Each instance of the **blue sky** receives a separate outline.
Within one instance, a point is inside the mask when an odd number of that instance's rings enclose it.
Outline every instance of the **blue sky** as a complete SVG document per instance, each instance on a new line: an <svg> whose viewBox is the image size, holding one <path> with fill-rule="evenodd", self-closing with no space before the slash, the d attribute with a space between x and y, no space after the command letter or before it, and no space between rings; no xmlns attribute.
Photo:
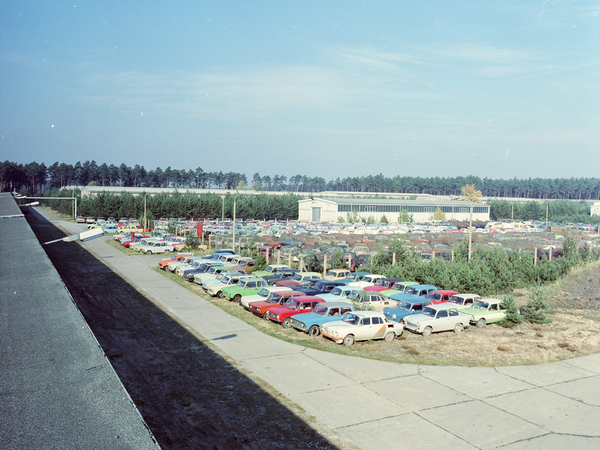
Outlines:
<svg viewBox="0 0 600 450"><path fill-rule="evenodd" d="M121 1L85 2L0 0L0 159L21 163L94 161L101 163L196 169L266 175L309 175L331 179L365 175L406 176L476 176L493 178L564 177L599 177L600 162L600 2L583 1L421 2L373 1L223 1Z"/></svg>

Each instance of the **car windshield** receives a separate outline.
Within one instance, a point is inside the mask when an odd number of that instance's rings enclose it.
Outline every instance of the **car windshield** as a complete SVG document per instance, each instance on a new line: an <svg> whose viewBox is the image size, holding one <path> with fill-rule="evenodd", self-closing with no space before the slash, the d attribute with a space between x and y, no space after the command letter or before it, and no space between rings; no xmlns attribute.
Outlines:
<svg viewBox="0 0 600 450"><path fill-rule="evenodd" d="M436 316L436 310L432 308L426 307L423 310L422 314L427 316L434 317Z"/></svg>
<svg viewBox="0 0 600 450"><path fill-rule="evenodd" d="M282 296L276 293L270 293L266 299L266 301L272 302L274 303L278 303Z"/></svg>
<svg viewBox="0 0 600 450"><path fill-rule="evenodd" d="M387 286L388 282L385 278L381 278L377 280L376 279L375 285L382 286Z"/></svg>
<svg viewBox="0 0 600 450"><path fill-rule="evenodd" d="M293 310L297 310L300 303L298 300L290 299L283 305L288 308Z"/></svg>
<svg viewBox="0 0 600 450"><path fill-rule="evenodd" d="M405 289L405 293L412 295L418 295L418 290L417 288L409 287Z"/></svg>
<svg viewBox="0 0 600 450"><path fill-rule="evenodd" d="M330 277L336 278L338 277L338 273L333 271L329 271L328 273L327 271L327 276Z"/></svg>
<svg viewBox="0 0 600 450"><path fill-rule="evenodd" d="M353 314L349 313L344 316L343 321L353 325L357 325L358 324L360 320L358 316L357 316Z"/></svg>
<svg viewBox="0 0 600 450"><path fill-rule="evenodd" d="M264 270L267 272L272 273L276 271L276 269L275 268L271 266L267 266Z"/></svg>
<svg viewBox="0 0 600 450"><path fill-rule="evenodd" d="M325 316L327 312L328 308L326 306L318 305L313 310L314 313L320 315Z"/></svg>
<svg viewBox="0 0 600 450"><path fill-rule="evenodd" d="M300 282L301 280L302 282L303 276L304 275L299 274L295 274L292 278L292 280Z"/></svg>
<svg viewBox="0 0 600 450"><path fill-rule="evenodd" d="M410 311L412 306L411 304L405 301L399 301L398 303L398 307L405 310Z"/></svg>
<svg viewBox="0 0 600 450"><path fill-rule="evenodd" d="M321 291L323 291L324 290L326 285L320 282L317 282L314 286L315 289Z"/></svg>
<svg viewBox="0 0 600 450"><path fill-rule="evenodd" d="M270 292L268 289L264 288L258 292L258 296L259 295L263 297L269 297L267 296L271 293Z"/></svg>
<svg viewBox="0 0 600 450"><path fill-rule="evenodd" d="M476 302L475 300L473 307L478 309L487 310L489 307L489 303L483 301L477 300Z"/></svg>
<svg viewBox="0 0 600 450"><path fill-rule="evenodd" d="M427 294L427 298L432 300L436 300L436 301L441 299L441 297L442 297L440 293L432 293L434 292Z"/></svg>
<svg viewBox="0 0 600 450"><path fill-rule="evenodd" d="M464 304L464 300L462 297L456 296L451 296L449 300L449 302L462 306Z"/></svg>
<svg viewBox="0 0 600 450"><path fill-rule="evenodd" d="M343 296L343 292L341 288L337 287L336 287L330 292L332 295L339 296Z"/></svg>

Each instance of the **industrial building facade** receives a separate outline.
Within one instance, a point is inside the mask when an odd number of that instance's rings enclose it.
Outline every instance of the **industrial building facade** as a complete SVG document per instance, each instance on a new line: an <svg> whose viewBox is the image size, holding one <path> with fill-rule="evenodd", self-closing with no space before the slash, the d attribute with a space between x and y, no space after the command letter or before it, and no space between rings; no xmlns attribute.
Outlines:
<svg viewBox="0 0 600 450"><path fill-rule="evenodd" d="M348 217L357 217L362 220L368 220L372 218L374 222L380 222L384 216L391 223L398 222L401 215L411 217L413 222L426 222L432 220L433 216L439 208L447 220L469 221L472 207L472 221L489 221L490 215L490 207L484 204L459 201L396 200L392 199L320 198L311 198L299 201L299 220L313 222L331 222L346 221Z"/></svg>

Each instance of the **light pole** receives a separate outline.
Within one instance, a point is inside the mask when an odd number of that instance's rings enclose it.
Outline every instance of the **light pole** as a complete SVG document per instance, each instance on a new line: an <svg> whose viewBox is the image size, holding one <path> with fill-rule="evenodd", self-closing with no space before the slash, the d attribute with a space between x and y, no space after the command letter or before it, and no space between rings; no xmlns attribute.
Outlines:
<svg viewBox="0 0 600 450"><path fill-rule="evenodd" d="M233 207L233 226L232 237L233 235L232 242L232 249L235 254L235 243L236 223L236 204L237 196L238 195L234 196Z"/></svg>

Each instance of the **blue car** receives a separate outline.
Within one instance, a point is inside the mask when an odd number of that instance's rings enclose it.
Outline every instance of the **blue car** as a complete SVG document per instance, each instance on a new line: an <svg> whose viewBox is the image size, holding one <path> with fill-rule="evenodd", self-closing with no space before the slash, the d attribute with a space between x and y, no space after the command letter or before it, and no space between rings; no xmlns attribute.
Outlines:
<svg viewBox="0 0 600 450"><path fill-rule="evenodd" d="M415 314L420 314L422 311L424 306L432 305L432 301L424 297L413 297L413 300L399 300L397 307L383 309L383 312L387 319L391 321L400 322L407 316Z"/></svg>
<svg viewBox="0 0 600 450"><path fill-rule="evenodd" d="M317 304L312 312L296 315L292 317L291 326L312 336L319 336L321 333L321 327L323 324L341 320L344 315L349 312L354 311L354 308L349 301L336 301Z"/></svg>

